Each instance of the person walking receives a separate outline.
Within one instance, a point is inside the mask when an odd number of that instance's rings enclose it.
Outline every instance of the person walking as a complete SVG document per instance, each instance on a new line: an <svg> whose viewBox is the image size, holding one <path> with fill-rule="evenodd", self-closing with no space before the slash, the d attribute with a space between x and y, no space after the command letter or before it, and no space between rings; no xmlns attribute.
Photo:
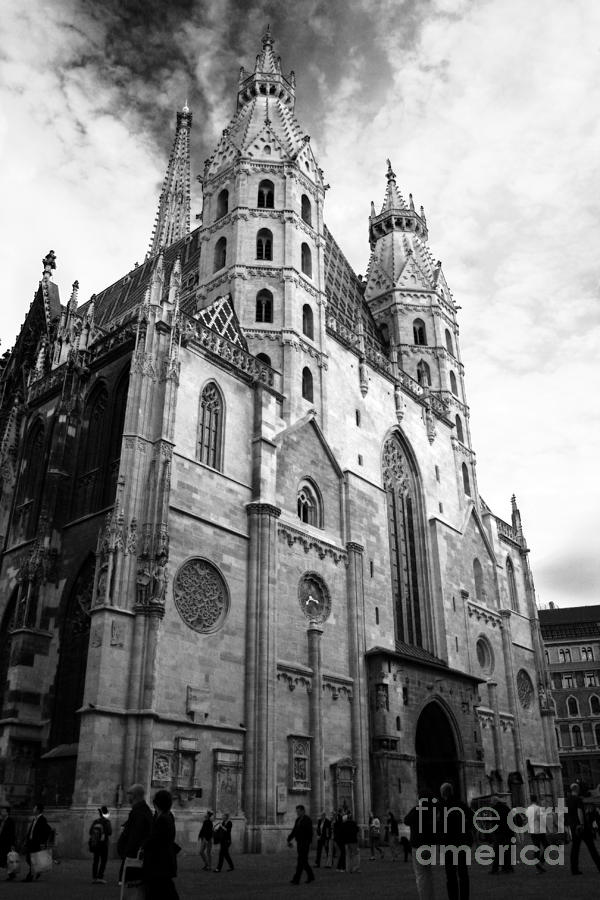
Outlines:
<svg viewBox="0 0 600 900"><path fill-rule="evenodd" d="M15 821L10 814L10 807L6 804L0 804L0 868L5 869L8 867L7 857L10 851L15 849L16 834ZM8 874L7 880L10 881L14 880L17 873L13 871Z"/></svg>
<svg viewBox="0 0 600 900"><path fill-rule="evenodd" d="M585 815L585 807L581 797L579 784L573 783L570 787L570 793L567 799L567 822L570 828L572 841L570 855L570 864L571 874L575 875L582 874L579 868L579 855L581 843L585 844L596 867L600 872L600 858L594 844L593 831L588 822Z"/></svg>
<svg viewBox="0 0 600 900"><path fill-rule="evenodd" d="M341 810L339 808L333 824L333 838L337 852L337 860L338 858L336 869L338 871L345 871L346 864L345 853L345 848L343 836L343 818Z"/></svg>
<svg viewBox="0 0 600 900"><path fill-rule="evenodd" d="M546 870L543 863L542 853L550 845L546 836L545 821L541 806L539 805L537 796L532 794L530 804L526 809L526 814L528 825L529 836L532 844L536 847L537 856L536 870L542 875Z"/></svg>
<svg viewBox="0 0 600 900"><path fill-rule="evenodd" d="M321 858L324 851L326 861L327 860L331 835L331 821L323 810L319 816L316 827L317 841L315 867L320 867Z"/></svg>
<svg viewBox="0 0 600 900"><path fill-rule="evenodd" d="M389 841L392 861L397 861L399 858L400 848L399 824L392 811L388 811L387 825L388 829Z"/></svg>
<svg viewBox="0 0 600 900"><path fill-rule="evenodd" d="M446 848L443 859L445 870L448 900L469 900L470 886L468 863L468 849L471 845L473 840L473 814L469 807L455 799L453 785L446 781L440 788L441 803L438 809L438 816L441 821L441 825L438 829L440 840Z"/></svg>
<svg viewBox="0 0 600 900"><path fill-rule="evenodd" d="M493 795L491 799L491 804L498 816L496 829L491 835L491 844L494 850L494 858L489 875L494 875L498 874L501 864L503 873L508 874L514 872L514 868L511 862L510 853L512 832L508 823L508 817L510 813L510 807L500 799L499 795Z"/></svg>
<svg viewBox="0 0 600 900"><path fill-rule="evenodd" d="M167 790L162 789L157 792L153 799L155 813L152 821L150 834L143 845L142 879L145 889L145 900L180 900L173 880L177 874L177 854L180 849L175 841L176 829L174 817L171 811L172 803L172 794Z"/></svg>
<svg viewBox="0 0 600 900"><path fill-rule="evenodd" d="M210 871L212 867L212 855L213 833L214 828L212 820L213 813L211 810L207 810L200 830L198 836L200 843L199 853L204 863L203 870Z"/></svg>
<svg viewBox="0 0 600 900"><path fill-rule="evenodd" d="M309 863L308 857L313 835L313 828L311 820L306 814L304 805L298 805L296 808L297 817L294 826L287 839L288 846L292 846L293 840L296 840L297 850L297 864L296 871L290 883L298 886L302 872L305 871L307 875L307 884L315 880L314 875Z"/></svg>
<svg viewBox="0 0 600 900"><path fill-rule="evenodd" d="M334 837L334 824L336 820L336 811L332 810L329 816L330 826L329 824L330 837L327 855L325 865L326 868L331 868L336 859L337 849Z"/></svg>
<svg viewBox="0 0 600 900"><path fill-rule="evenodd" d="M33 816L28 829L25 840L26 861L29 867L28 875L22 881L30 882L34 880L31 859L31 854L36 853L45 848L52 834L52 830L47 820L44 815L44 806L40 803L33 806ZM35 880L39 880L41 874L38 872L35 876Z"/></svg>
<svg viewBox="0 0 600 900"><path fill-rule="evenodd" d="M131 804L131 809L128 818L124 824L117 843L117 852L121 860L119 883L127 876L124 871L125 859L138 857L141 847L149 838L153 822L153 814L145 799L145 790L142 784L136 783L131 786L127 792L128 799Z"/></svg>
<svg viewBox="0 0 600 900"><path fill-rule="evenodd" d="M369 828L370 856L370 860L375 860L375 851L377 850L380 859L384 859L384 852L380 845L381 841L381 824L379 818L375 816L373 812L371 812L369 818Z"/></svg>
<svg viewBox="0 0 600 900"><path fill-rule="evenodd" d="M417 803L404 818L404 824L410 827L410 843L415 852L412 855L413 868L419 900L434 900L434 887L432 857L434 847L437 842L437 819L436 810L429 792L423 791L420 795Z"/></svg>
<svg viewBox="0 0 600 900"><path fill-rule="evenodd" d="M225 860L228 865L228 871L232 871L234 868L229 851L232 841L231 835L232 831L232 823L228 813L224 813L221 822L213 829L213 844L218 842L219 848L219 854L217 866L214 870L215 873L221 872Z"/></svg>
<svg viewBox="0 0 600 900"><path fill-rule="evenodd" d="M104 875L108 857L109 845L109 839L112 834L112 826L110 822L108 809L105 805L97 809L99 814L92 824L89 830L89 848L93 855L92 872L92 883L96 883L105 884Z"/></svg>
<svg viewBox="0 0 600 900"><path fill-rule="evenodd" d="M360 853L358 843L359 827L352 814L348 813L344 817L342 828L346 858L346 873L351 874L360 872Z"/></svg>

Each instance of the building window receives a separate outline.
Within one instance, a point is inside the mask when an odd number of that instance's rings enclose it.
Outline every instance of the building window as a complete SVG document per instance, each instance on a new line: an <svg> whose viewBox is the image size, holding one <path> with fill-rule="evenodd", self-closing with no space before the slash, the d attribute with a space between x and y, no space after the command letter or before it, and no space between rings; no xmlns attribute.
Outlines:
<svg viewBox="0 0 600 900"><path fill-rule="evenodd" d="M576 725L572 727L572 738L573 746L578 748L583 746L582 732L580 726Z"/></svg>
<svg viewBox="0 0 600 900"><path fill-rule="evenodd" d="M414 319L413 326L413 336L414 344L416 345L427 346L427 341L425 324L422 319Z"/></svg>
<svg viewBox="0 0 600 900"><path fill-rule="evenodd" d="M451 391L454 396L458 397L458 393L457 382L456 377L453 371L450 371L450 383Z"/></svg>
<svg viewBox="0 0 600 900"><path fill-rule="evenodd" d="M261 323L273 323L273 295L268 289L263 289L256 294L256 322Z"/></svg>
<svg viewBox="0 0 600 900"><path fill-rule="evenodd" d="M450 331L447 328L445 331L445 339L447 351L453 356L453 348L452 339Z"/></svg>
<svg viewBox="0 0 600 900"><path fill-rule="evenodd" d="M215 272L225 267L226 263L227 249L227 242L226 238L222 236L216 242L214 254L214 270Z"/></svg>
<svg viewBox="0 0 600 900"><path fill-rule="evenodd" d="M545 651L545 658L546 664L550 665L550 655L548 650L546 648Z"/></svg>
<svg viewBox="0 0 600 900"><path fill-rule="evenodd" d="M45 430L43 425L39 420L30 429L25 445L16 495L16 502L14 514L14 526L15 536L26 539L33 537L36 532L40 506L45 477Z"/></svg>
<svg viewBox="0 0 600 900"><path fill-rule="evenodd" d="M431 373L429 365L423 360L420 360L417 366L417 379L418 383L422 386L431 386Z"/></svg>
<svg viewBox="0 0 600 900"><path fill-rule="evenodd" d="M302 326L303 332L309 339L314 339L314 330L313 311L309 304L303 304Z"/></svg>
<svg viewBox="0 0 600 900"><path fill-rule="evenodd" d="M270 367L271 367L272 363L271 364L271 359L267 354L263 353L259 353L258 355L257 353L257 359L259 360Z"/></svg>
<svg viewBox="0 0 600 900"><path fill-rule="evenodd" d="M456 433L457 438L460 442L464 444L464 434L463 429L462 422L459 415L456 415L455 419Z"/></svg>
<svg viewBox="0 0 600 900"><path fill-rule="evenodd" d="M579 707L578 702L576 698L571 695L567 700L567 712L570 717L579 717Z"/></svg>
<svg viewBox="0 0 600 900"><path fill-rule="evenodd" d="M216 383L211 381L203 389L200 400L197 457L199 461L217 470L222 470L222 438L224 411L224 406L221 393Z"/></svg>
<svg viewBox="0 0 600 900"><path fill-rule="evenodd" d="M79 517L99 509L104 491L103 470L106 459L105 454L105 440L109 425L109 401L107 389L102 385L97 388L89 399L84 414L81 435L77 478L75 488L74 516Z"/></svg>
<svg viewBox="0 0 600 900"><path fill-rule="evenodd" d="M580 647L581 659L583 661L593 661L594 657L593 652L593 648L590 646L586 647Z"/></svg>
<svg viewBox="0 0 600 900"><path fill-rule="evenodd" d="M585 687L592 687L597 686L598 682L596 672L592 671L593 672L586 672L584 677L585 679Z"/></svg>
<svg viewBox="0 0 600 900"><path fill-rule="evenodd" d="M574 687L574 678L572 673L562 674L562 689L570 689Z"/></svg>
<svg viewBox="0 0 600 900"><path fill-rule="evenodd" d="M506 568L510 601L511 609L518 612L518 599L514 567L510 558L511 557L507 557Z"/></svg>
<svg viewBox="0 0 600 900"><path fill-rule="evenodd" d="M561 747L561 737L560 732L558 728L555 728L556 739L558 748L560 749Z"/></svg>
<svg viewBox="0 0 600 900"><path fill-rule="evenodd" d="M311 787L310 776L310 739L306 737L289 735L288 739L289 755L289 780L288 787L291 792L303 792L310 791Z"/></svg>
<svg viewBox="0 0 600 900"><path fill-rule="evenodd" d="M467 467L465 463L463 463L461 469L462 467L463 488L464 492L467 496L471 496L471 491L470 486L469 475Z"/></svg>
<svg viewBox="0 0 600 900"><path fill-rule="evenodd" d="M594 730L596 742L597 745L600 746L600 724L596 724Z"/></svg>
<svg viewBox="0 0 600 900"><path fill-rule="evenodd" d="M177 572L173 581L173 600L182 619L189 628L199 633L208 634L217 631L223 624L228 613L230 601L228 587L220 571L212 562L200 557L194 557L186 561Z"/></svg>
<svg viewBox="0 0 600 900"><path fill-rule="evenodd" d="M307 195L303 194L301 200L301 217L307 224L312 226L312 213L311 204L309 199Z"/></svg>
<svg viewBox="0 0 600 900"><path fill-rule="evenodd" d="M412 462L408 449L398 434L394 434L384 443L382 461L382 480L385 491L388 517L388 533L390 549L392 593L394 606L395 638L422 647L424 640L423 605L426 601L425 551L421 488L416 468Z"/></svg>
<svg viewBox="0 0 600 900"><path fill-rule="evenodd" d="M227 189L223 189L219 194L217 198L217 205L216 220L220 219L228 213L228 205L229 193Z"/></svg>
<svg viewBox="0 0 600 900"><path fill-rule="evenodd" d="M592 695L589 702L590 704L590 710L592 715L600 715L600 698L596 695Z"/></svg>
<svg viewBox="0 0 600 900"><path fill-rule="evenodd" d="M309 367L304 367L302 373L302 397L306 400L313 402L313 377Z"/></svg>
<svg viewBox="0 0 600 900"><path fill-rule="evenodd" d="M315 485L307 481L303 481L298 488L297 501L297 510L299 519L304 523L317 527L322 527L322 517L318 491Z"/></svg>
<svg viewBox="0 0 600 900"><path fill-rule="evenodd" d="M312 278L312 256L311 251L307 243L303 242L301 246L301 271L307 276Z"/></svg>
<svg viewBox="0 0 600 900"><path fill-rule="evenodd" d="M481 564L479 560L476 557L473 561L473 574L475 586L475 596L478 602L485 603L487 599L484 585L483 572Z"/></svg>
<svg viewBox="0 0 600 900"><path fill-rule="evenodd" d="M259 185L258 191L257 204L258 208L267 208L271 209L274 208L274 184L269 180L262 180Z"/></svg>
<svg viewBox="0 0 600 900"><path fill-rule="evenodd" d="M559 648L559 663L571 663L572 661L570 648Z"/></svg>
<svg viewBox="0 0 600 900"><path fill-rule="evenodd" d="M476 652L478 663L483 673L488 676L492 674L494 666L494 662L493 653L489 642L485 637L481 637L477 640L476 647Z"/></svg>
<svg viewBox="0 0 600 900"><path fill-rule="evenodd" d="M268 229L260 229L257 234L256 247L256 256L257 260L273 260L273 239L272 232Z"/></svg>

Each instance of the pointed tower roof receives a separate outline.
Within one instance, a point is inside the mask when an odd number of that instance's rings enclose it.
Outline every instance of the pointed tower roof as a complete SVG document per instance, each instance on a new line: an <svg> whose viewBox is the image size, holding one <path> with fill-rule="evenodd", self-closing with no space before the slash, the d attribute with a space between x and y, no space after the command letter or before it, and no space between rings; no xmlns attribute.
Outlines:
<svg viewBox="0 0 600 900"><path fill-rule="evenodd" d="M387 181L387 185L383 203L381 213L391 210L407 209L407 206L396 184L396 176L392 169L391 161L387 158L387 171L386 175Z"/></svg>
<svg viewBox="0 0 600 900"><path fill-rule="evenodd" d="M149 255L153 256L163 247L169 246L190 232L190 164L189 137L192 121L192 115L186 102L181 112L177 112L175 137L159 201L158 210L149 249Z"/></svg>

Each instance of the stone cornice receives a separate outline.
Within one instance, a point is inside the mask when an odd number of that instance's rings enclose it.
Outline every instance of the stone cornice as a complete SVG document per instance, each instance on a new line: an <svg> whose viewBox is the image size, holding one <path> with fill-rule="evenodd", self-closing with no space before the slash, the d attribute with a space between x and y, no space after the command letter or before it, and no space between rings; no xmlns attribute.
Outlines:
<svg viewBox="0 0 600 900"><path fill-rule="evenodd" d="M279 661L277 663L277 680L287 685L290 691L294 691L297 686L301 686L306 688L307 693L311 693L313 685L313 673L312 669L296 664Z"/></svg>
<svg viewBox="0 0 600 900"><path fill-rule="evenodd" d="M292 526L285 522L278 522L278 533L281 540L287 542L289 548L298 543L307 555L313 549L321 560L329 556L337 566L341 561L346 565L348 558L348 553L342 548L325 540L317 538L306 532Z"/></svg>
<svg viewBox="0 0 600 900"><path fill-rule="evenodd" d="M492 610L471 600L467 600L466 602L469 618L475 618L478 622L483 621L484 623L493 627L497 627L501 625L502 619L502 614Z"/></svg>
<svg viewBox="0 0 600 900"><path fill-rule="evenodd" d="M252 501L246 504L246 510L248 515L267 515L278 519L281 514L281 508L277 507L276 505L263 502Z"/></svg>

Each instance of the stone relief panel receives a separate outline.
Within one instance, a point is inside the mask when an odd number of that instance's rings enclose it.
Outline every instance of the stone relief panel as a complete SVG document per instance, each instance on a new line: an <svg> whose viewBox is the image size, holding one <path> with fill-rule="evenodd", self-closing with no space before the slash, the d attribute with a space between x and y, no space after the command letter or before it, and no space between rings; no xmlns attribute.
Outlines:
<svg viewBox="0 0 600 900"><path fill-rule="evenodd" d="M225 580L217 568L207 560L197 557L185 562L178 571L175 577L173 587L174 602L183 621L192 629L201 633L211 633L217 631L223 624L229 609L229 593Z"/></svg>

